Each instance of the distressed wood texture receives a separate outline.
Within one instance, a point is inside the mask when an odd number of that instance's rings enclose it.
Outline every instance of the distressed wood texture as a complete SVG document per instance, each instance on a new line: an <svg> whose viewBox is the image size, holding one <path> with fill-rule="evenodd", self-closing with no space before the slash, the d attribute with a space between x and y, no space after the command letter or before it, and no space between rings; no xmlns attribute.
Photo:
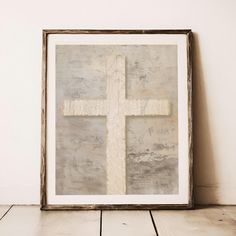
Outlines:
<svg viewBox="0 0 236 236"><path fill-rule="evenodd" d="M53 210L57 211L64 210L68 211L73 210L123 210L158 210L168 209L179 210L188 209L192 208L192 205L186 204L76 204L72 205L68 204L66 205L54 204L56 205L47 204L47 205L40 208L43 210L48 211Z"/></svg>
<svg viewBox="0 0 236 236"><path fill-rule="evenodd" d="M192 211L152 211L152 213L159 235L164 236L181 236L185 235L198 236L207 236L211 235L218 236L232 236L236 235L236 220L224 211L224 207L207 207L203 208L199 208Z"/></svg>
<svg viewBox="0 0 236 236"><path fill-rule="evenodd" d="M5 216L1 222L0 231L0 236L12 236L16 235L21 236L52 236L65 235L69 236L82 235L95 236L99 235L100 227L100 211L66 212L41 212L38 206L14 206L9 213Z"/></svg>
<svg viewBox="0 0 236 236"><path fill-rule="evenodd" d="M192 83L193 85L192 79L193 55L192 51L193 49L193 35L191 31L190 31L186 34L187 40L187 73L188 73L187 77L188 101L188 150L189 170L189 204L188 204L190 208L194 206L194 200L193 191L194 193L193 184L193 160L194 162L193 155L193 117L192 98Z"/></svg>
<svg viewBox="0 0 236 236"><path fill-rule="evenodd" d="M42 60L43 60L42 67L42 88L41 109L41 168L40 177L41 181L40 192L40 199L41 205L42 207L46 205L47 203L47 167L46 163L47 159L47 92L48 94L47 87L47 64L48 44L48 35L44 30L42 41L43 39Z"/></svg>
<svg viewBox="0 0 236 236"><path fill-rule="evenodd" d="M153 227L152 221L150 215L148 211L103 211L102 216L102 236L118 235L127 236L154 236L156 235L154 225Z"/></svg>
<svg viewBox="0 0 236 236"><path fill-rule="evenodd" d="M82 29L46 29L42 31L46 34L187 34L192 31L190 30L192 29L160 29L162 30L155 29L151 29L145 30L141 29L137 30L132 29L120 30L115 30L111 29L105 30L100 30Z"/></svg>
<svg viewBox="0 0 236 236"><path fill-rule="evenodd" d="M192 165L193 161L192 130L192 51L191 41L192 37L191 30L66 30L68 29L60 30L51 29L53 30L43 30L43 69L42 76L43 74L42 83L42 110L41 115L42 119L41 146L41 209L47 210L56 209L56 210L63 209L143 209L152 209L169 208L176 209L191 208L193 204L193 194ZM47 200L47 167L46 163L47 155L46 157L47 149L46 143L47 137L47 93L51 91L47 91L47 58L48 36L51 34L126 34L182 34L186 35L187 43L188 65L188 109L189 143L189 171L190 175L189 184L189 204L164 204L160 205L156 204L145 204L141 205L133 204L119 204L109 205L103 204L69 205L65 206L61 205L48 205ZM161 113L167 116L170 112L170 105L168 101L154 101L150 100L147 104L141 101L131 101L132 105L137 107L132 110L129 109L130 105L124 105L124 112L130 112L129 115L136 115L140 114L152 115L153 111L150 107L157 106L155 113ZM65 101L64 108L64 115L79 115L79 113L83 113L85 115L91 112L91 109L84 109L82 102L73 102ZM117 150L116 155L124 157L125 147L123 140L117 144L117 140L115 140L115 146ZM96 105L91 103L91 108L94 105L99 107L99 109L95 109L97 113L102 115L107 112L106 104L95 101ZM124 182L121 181L116 187L113 180L110 185L110 192L117 192L117 187L119 192L124 192ZM122 126L125 126L125 117L119 117L119 121ZM117 63L123 66L124 60L120 56ZM109 169L107 173L113 175L112 170L113 160ZM123 164L124 162L123 158L120 158L120 166L123 170L124 168ZM109 93L112 93L112 97L116 96L116 91L113 95L112 87L110 87ZM114 121L110 125L108 121L108 126L114 127L114 125L118 125ZM125 134L123 131L119 138L122 140ZM119 86L124 86L124 83L119 83ZM114 142L109 137L108 138L109 142ZM113 99L116 103L121 100ZM108 108L114 105L109 103ZM124 172L120 176L124 176L125 172ZM77 107L75 108L69 108L71 107ZM120 76L122 77L122 72ZM123 92L124 90L119 90Z"/></svg>
<svg viewBox="0 0 236 236"><path fill-rule="evenodd" d="M130 235L140 235L145 236L152 235L156 235L154 225L160 236L183 236L187 235L208 236L214 235L225 236L231 236L236 235L236 206L203 206L199 207L195 210L177 211L152 211L152 215L155 222L153 225L149 211L103 211L101 216L100 211L83 211L78 212L74 211L45 212L41 212L38 206L14 206L5 216L0 223L0 236L28 235L31 236L82 235ZM0 209L8 209L8 206L0 206Z"/></svg>

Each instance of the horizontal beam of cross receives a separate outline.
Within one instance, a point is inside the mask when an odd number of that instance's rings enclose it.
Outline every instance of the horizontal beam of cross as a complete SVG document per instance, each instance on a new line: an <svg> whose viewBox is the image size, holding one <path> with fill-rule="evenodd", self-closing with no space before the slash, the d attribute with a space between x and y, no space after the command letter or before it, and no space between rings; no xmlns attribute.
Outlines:
<svg viewBox="0 0 236 236"><path fill-rule="evenodd" d="M124 115L129 116L144 116L151 115L149 116L159 115L166 116L170 115L171 111L171 107L168 100L156 100L152 99L146 100L128 100L128 98L125 102ZM107 104L106 100L65 100L64 103L63 112L64 116L105 116L109 114L108 104Z"/></svg>

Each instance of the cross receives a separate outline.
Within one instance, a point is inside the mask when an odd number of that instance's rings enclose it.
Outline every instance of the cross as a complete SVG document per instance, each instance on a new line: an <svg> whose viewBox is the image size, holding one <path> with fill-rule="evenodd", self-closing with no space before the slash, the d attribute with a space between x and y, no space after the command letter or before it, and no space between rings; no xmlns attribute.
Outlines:
<svg viewBox="0 0 236 236"><path fill-rule="evenodd" d="M107 96L107 100L65 100L63 112L65 116L107 116L107 147L106 151L107 175L107 194L113 194L122 195L126 194L126 146L125 133L126 128L125 126L126 116L137 116L170 115L170 105L168 100L146 99L148 100L134 99L126 99L125 68L125 57L120 55L112 55L107 58L106 65L106 72L107 86L106 90Z"/></svg>

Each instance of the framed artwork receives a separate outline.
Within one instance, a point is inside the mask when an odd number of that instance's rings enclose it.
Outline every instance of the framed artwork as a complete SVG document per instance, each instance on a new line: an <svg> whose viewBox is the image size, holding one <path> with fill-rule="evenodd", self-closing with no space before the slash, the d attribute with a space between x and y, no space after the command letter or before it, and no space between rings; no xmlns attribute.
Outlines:
<svg viewBox="0 0 236 236"><path fill-rule="evenodd" d="M58 209L140 209L189 208L193 206L192 194L193 190L192 175L192 95L191 30L43 30L43 74L42 97L42 139L41 192L41 209L45 210Z"/></svg>

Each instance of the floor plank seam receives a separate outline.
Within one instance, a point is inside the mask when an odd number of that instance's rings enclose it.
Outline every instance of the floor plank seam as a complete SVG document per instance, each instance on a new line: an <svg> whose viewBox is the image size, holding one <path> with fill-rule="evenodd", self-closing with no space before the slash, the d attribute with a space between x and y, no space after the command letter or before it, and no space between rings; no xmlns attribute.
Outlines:
<svg viewBox="0 0 236 236"><path fill-rule="evenodd" d="M154 219L152 213L150 209L149 211L150 215L153 226L156 234L156 236L160 235L158 233L158 232Z"/></svg>
<svg viewBox="0 0 236 236"><path fill-rule="evenodd" d="M14 205L11 205L8 209L2 216L0 219L0 221L5 217L12 208Z"/></svg>
<svg viewBox="0 0 236 236"><path fill-rule="evenodd" d="M100 214L100 236L102 236L102 213L103 213L101 209Z"/></svg>

